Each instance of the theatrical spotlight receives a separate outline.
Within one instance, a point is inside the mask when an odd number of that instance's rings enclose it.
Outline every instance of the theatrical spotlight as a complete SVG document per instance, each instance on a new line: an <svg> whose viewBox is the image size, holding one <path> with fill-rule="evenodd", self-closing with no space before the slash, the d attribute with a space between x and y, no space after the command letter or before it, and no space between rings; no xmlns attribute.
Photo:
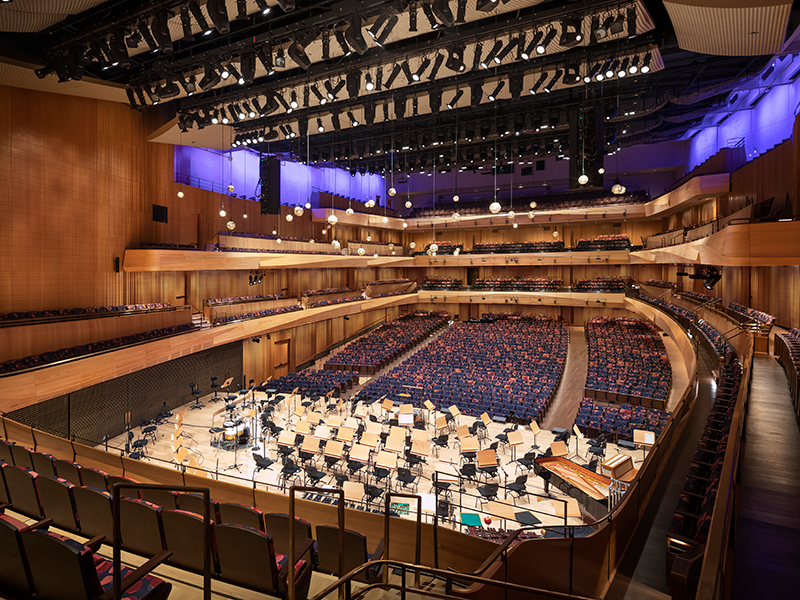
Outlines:
<svg viewBox="0 0 800 600"><path fill-rule="evenodd" d="M453 98L449 101L448 100L447 105L448 109L453 109L457 104L460 99L463 95L463 90L459 88Z"/></svg>
<svg viewBox="0 0 800 600"><path fill-rule="evenodd" d="M722 274L720 270L716 267L706 267L706 278L703 285L706 289L710 290L721 280Z"/></svg>
<svg viewBox="0 0 800 600"><path fill-rule="evenodd" d="M465 65L463 61L463 55L465 47L462 45L457 45L452 47L448 51L448 57L445 63L445 67L452 71L461 72L465 71Z"/></svg>

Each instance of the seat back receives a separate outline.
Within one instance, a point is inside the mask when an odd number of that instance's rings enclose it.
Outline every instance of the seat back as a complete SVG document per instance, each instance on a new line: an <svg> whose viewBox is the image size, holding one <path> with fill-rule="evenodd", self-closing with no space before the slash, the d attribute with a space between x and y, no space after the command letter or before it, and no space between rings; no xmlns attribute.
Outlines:
<svg viewBox="0 0 800 600"><path fill-rule="evenodd" d="M165 510L162 515L166 548L173 553L169 559L169 563L197 573L203 573L204 567L204 556L203 552L204 544L204 518L197 514L181 510ZM217 548L215 538L215 525L212 519L211 523L209 551L211 552L211 561L210 566L212 574L218 572Z"/></svg>
<svg viewBox="0 0 800 600"><path fill-rule="evenodd" d="M137 483L137 482L129 478L122 476L109 475L107 478L109 492L111 492L113 498L113 485L118 482L123 483ZM140 490L136 488L124 488L119 491L122 498L140 498ZM170 508L169 506L165 508Z"/></svg>
<svg viewBox="0 0 800 600"><path fill-rule="evenodd" d="M94 487L103 490L110 491L108 484L108 474L98 469L82 467L81 474L82 485L89 487Z"/></svg>
<svg viewBox="0 0 800 600"><path fill-rule="evenodd" d="M15 466L23 467L28 469L33 470L33 462L31 456L31 450L25 446L20 444L15 444L11 446L11 451Z"/></svg>
<svg viewBox="0 0 800 600"><path fill-rule="evenodd" d="M49 477L57 475L55 467L55 458L49 454L38 452L31 452L31 456L33 468L40 476L47 476Z"/></svg>
<svg viewBox="0 0 800 600"><path fill-rule="evenodd" d="M160 506L165 510L177 509L178 507L177 493L170 490L158 489L144 489L140 491L141 498ZM202 496L200 504L202 507ZM191 510L188 512L196 512ZM202 514L202 512L197 514Z"/></svg>
<svg viewBox="0 0 800 600"><path fill-rule="evenodd" d="M96 571L91 550L78 541L50 532L39 530L28 530L22 533L23 546L28 557L32 581L38 597L43 600L88 600L103 593Z"/></svg>
<svg viewBox="0 0 800 600"><path fill-rule="evenodd" d="M37 486L42 507L46 517L52 519L55 526L66 530L76 532L80 530L80 525L74 495L75 486L66 480L53 477L38 477Z"/></svg>
<svg viewBox="0 0 800 600"><path fill-rule="evenodd" d="M113 507L110 492L85 486L73 488L73 495L80 520L81 533L86 537L105 536L106 543L111 543L113 539Z"/></svg>
<svg viewBox="0 0 800 600"><path fill-rule="evenodd" d="M122 548L140 555L149 557L154 556L164 549L164 537L162 519L162 508L149 502L138 499L120 498L120 532L122 539Z"/></svg>
<svg viewBox="0 0 800 600"><path fill-rule="evenodd" d="M4 514L0 514L0 588L14 596L25 597L30 596L30 575L27 560L22 543L21 534L27 527L24 523Z"/></svg>
<svg viewBox="0 0 800 600"><path fill-rule="evenodd" d="M12 448L15 444L12 442L4 439L0 439L0 461L3 461L13 466L14 462L12 451Z"/></svg>
<svg viewBox="0 0 800 600"><path fill-rule="evenodd" d="M236 503L222 502L219 505L219 522L223 523L244 525L261 531L265 531L263 516L261 511L252 507Z"/></svg>
<svg viewBox="0 0 800 600"><path fill-rule="evenodd" d="M0 459L0 504L10 504L11 502L7 487L5 480L4 472L4 468L8 463Z"/></svg>
<svg viewBox="0 0 800 600"><path fill-rule="evenodd" d="M344 573L339 573L339 561L338 557L339 547L339 527L326 525L316 525L319 563L319 571L340 576L367 562L369 558L367 550L366 539L361 533L350 530L344 530ZM366 571L359 574L356 579L360 581L367 581Z"/></svg>
<svg viewBox="0 0 800 600"><path fill-rule="evenodd" d="M272 536L247 526L235 524L222 524L216 527L220 578L225 581L271 595L279 596L278 587L278 570Z"/></svg>
<svg viewBox="0 0 800 600"><path fill-rule="evenodd" d="M182 492L177 494L177 501L179 509L188 511L203 516L204 512L203 496L199 494L195 493ZM213 499L209 499L210 507L210 517L217 523L219 523L219 503Z"/></svg>
<svg viewBox="0 0 800 600"><path fill-rule="evenodd" d="M264 517L266 531L272 536L275 549L277 553L288 555L290 540L289 515L284 513L267 513ZM310 523L298 517L295 517L294 527L295 545L297 549L301 543L308 539L312 539L312 527Z"/></svg>
<svg viewBox="0 0 800 600"><path fill-rule="evenodd" d="M82 469L81 465L73 462L61 459L56 459L55 463L56 473L58 477L68 480L77 487L83 486L82 475L81 473Z"/></svg>
<svg viewBox="0 0 800 600"><path fill-rule="evenodd" d="M39 476L36 472L26 468L17 466L5 465L3 470L10 502L15 512L19 512L27 516L39 519L43 514L36 484L36 480Z"/></svg>

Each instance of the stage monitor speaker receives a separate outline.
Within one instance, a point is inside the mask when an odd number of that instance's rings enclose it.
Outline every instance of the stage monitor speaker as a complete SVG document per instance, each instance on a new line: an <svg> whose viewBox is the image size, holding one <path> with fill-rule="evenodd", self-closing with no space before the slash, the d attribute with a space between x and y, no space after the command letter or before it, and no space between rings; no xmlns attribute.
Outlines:
<svg viewBox="0 0 800 600"><path fill-rule="evenodd" d="M260 166L260 174L261 192L260 196L261 212L262 215L280 215L280 159L273 157L266 157L261 159Z"/></svg>

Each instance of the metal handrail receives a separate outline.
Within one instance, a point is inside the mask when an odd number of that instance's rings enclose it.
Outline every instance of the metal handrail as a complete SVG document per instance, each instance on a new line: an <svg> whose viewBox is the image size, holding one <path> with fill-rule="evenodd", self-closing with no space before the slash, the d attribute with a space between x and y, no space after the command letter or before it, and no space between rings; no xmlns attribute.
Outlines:
<svg viewBox="0 0 800 600"><path fill-rule="evenodd" d="M294 533L296 492L311 492L319 494L334 495L338 496L337 509L337 518L339 530L339 552L338 561L340 575L344 570L344 545L345 523L344 490L340 488L323 488L311 486L290 486L290 501L289 524L290 529L289 552L288 583L288 600L295 600L295 537ZM343 590L339 589L339 600L343 598Z"/></svg>
<svg viewBox="0 0 800 600"><path fill-rule="evenodd" d="M211 600L211 576L210 553L211 534L210 495L209 488L190 486L177 486L169 485L120 482L114 483L112 491L113 513L113 600L121 600L121 540L120 489L142 489L178 491L202 494L204 503L204 533L203 546L204 550L203 585L203 600ZM294 573L292 568L289 573Z"/></svg>
<svg viewBox="0 0 800 600"><path fill-rule="evenodd" d="M385 496L384 541L384 555L388 560L390 548L390 507L392 498L399 498L416 499L417 512L416 517L415 542L415 564L421 564L421 531L422 509L422 498L417 494L406 494L390 491ZM415 572L415 584L418 589L420 585L420 573L417 569ZM388 584L389 569L384 569L383 574L383 583Z"/></svg>
<svg viewBox="0 0 800 600"><path fill-rule="evenodd" d="M538 594L546 597L567 600L594 600L588 597L576 595L487 578L479 577L471 574L459 573L447 570L388 559L383 559L361 564L308 600L322 600L327 596L338 589L343 590L345 600L356 600L364 595L372 589L400 589L402 599L409 587L405 585L405 572L409 570L418 570L434 577L445 580L447 588L451 588L453 580L464 581L491 586L498 586L507 591L516 591L532 594ZM365 586L353 593L351 587L352 580L363 571L377 566L383 566L387 572L390 568L401 571L401 584L378 583ZM425 594L435 598L454 599L454 596L417 588L410 588L417 594Z"/></svg>

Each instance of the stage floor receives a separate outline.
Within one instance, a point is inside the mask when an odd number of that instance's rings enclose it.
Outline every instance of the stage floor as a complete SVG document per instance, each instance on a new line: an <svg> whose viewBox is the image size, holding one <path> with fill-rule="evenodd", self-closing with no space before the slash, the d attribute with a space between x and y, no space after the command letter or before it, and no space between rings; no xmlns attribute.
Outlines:
<svg viewBox="0 0 800 600"><path fill-rule="evenodd" d="M239 402L235 411L227 410L223 401L213 402L210 394L201 398L202 409L191 409L193 402L174 410L168 421L157 426L148 443L142 460L177 468L176 449L180 453L187 452L182 464L195 464L199 474L250 487L255 483L270 491L288 493L283 486L278 441L270 435L264 443L257 406L267 404L267 394L255 391L255 404L249 395ZM501 444L498 450L500 468L496 477L487 479L480 475L476 483L462 478L462 489L454 478L446 493L454 508L450 526L459 527L463 521L472 522L480 521L484 527L514 529L535 517L534 524L562 526L566 509L568 525L580 526L588 516L576 502L551 485L548 498L544 493L543 480L512 460L521 457L534 445L534 433L527 427L519 427L522 443L513 449ZM273 417L274 424L295 436L295 430L308 422L320 421L320 426L336 425L346 417L365 424L367 434L361 439L379 437L380 433L389 431L391 426L382 423L387 413L377 402L368 407L359 404L352 416L349 402L345 402L340 414L335 411L327 412L323 401L307 408L302 407L300 396L290 402L287 398L276 407ZM434 472L441 482L455 476L462 463L455 429L450 434L448 448L435 449L430 440L435 436L433 423L442 413L430 412L425 442L416 448L429 455L421 467L411 469L418 482L417 493L423 496L423 509L426 521L432 522L435 503L433 492ZM357 506L363 494L363 481L375 483L373 472L375 460L393 462L393 453L381 454L374 450L369 455L369 463L344 486L349 506ZM320 485L335 486L334 474L345 468L341 460L335 471L327 468L322 453L317 453L312 463L326 474ZM528 474L526 485L527 495L520 498L503 490L503 486L513 483L518 475ZM482 502L478 488L488 483L499 483L501 487L496 502ZM480 442L480 449L485 450L507 426L492 422L486 427L487 435ZM542 430L535 438L539 453L544 452L556 436L551 432ZM582 465L588 462L588 445L586 440L578 440L576 463ZM254 452L276 461L269 468L256 471ZM249 441L241 447L234 442L234 431L249 430ZM123 449L128 436L124 434L108 441L109 448ZM455 418L456 426L472 425L477 417L462 415ZM610 457L621 449L609 442L604 456ZM387 479L394 490L399 489L395 470ZM576 453L576 439L573 435L568 446L570 457ZM182 435L173 440L181 413L182 417ZM144 437L140 427L132 429L134 440ZM226 429L221 435L214 436L209 430L215 427ZM296 484L309 483L301 471ZM632 453L635 461L642 462L642 451ZM397 467L406 466L404 458L398 456ZM314 430L321 438L326 435L325 428ZM290 457L299 463L298 447ZM237 426L225 428L225 421L237 422ZM385 490L388 484L384 479L377 486ZM215 441L226 436L229 440L220 444ZM487 516L492 519L490 526L483 521ZM370 420L371 415L375 416L377 423Z"/></svg>

